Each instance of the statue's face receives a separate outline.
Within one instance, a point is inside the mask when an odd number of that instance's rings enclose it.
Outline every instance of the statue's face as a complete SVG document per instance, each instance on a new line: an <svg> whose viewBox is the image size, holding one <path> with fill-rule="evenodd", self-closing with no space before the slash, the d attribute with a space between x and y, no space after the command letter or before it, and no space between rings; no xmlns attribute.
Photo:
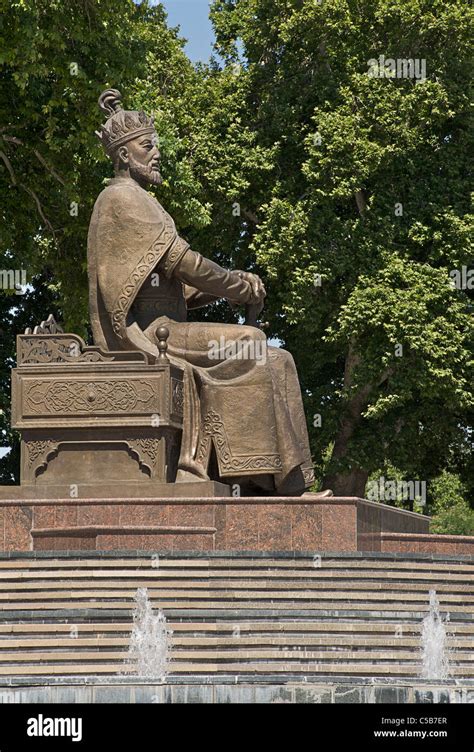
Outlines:
<svg viewBox="0 0 474 752"><path fill-rule="evenodd" d="M157 138L156 134L146 134L130 141L126 145L129 172L131 177L144 187L146 184L159 185L162 183L162 177L159 170L160 162L160 153L157 146Z"/></svg>

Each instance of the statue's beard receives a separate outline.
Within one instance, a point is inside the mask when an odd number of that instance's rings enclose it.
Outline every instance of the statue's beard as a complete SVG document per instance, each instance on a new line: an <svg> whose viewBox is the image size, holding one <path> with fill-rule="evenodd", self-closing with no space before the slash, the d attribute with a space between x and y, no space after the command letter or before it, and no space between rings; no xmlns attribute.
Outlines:
<svg viewBox="0 0 474 752"><path fill-rule="evenodd" d="M129 164L130 176L140 184L142 185L146 184L159 185L162 183L162 177L157 167L153 167L153 162L146 164L134 159L133 155L129 155Z"/></svg>

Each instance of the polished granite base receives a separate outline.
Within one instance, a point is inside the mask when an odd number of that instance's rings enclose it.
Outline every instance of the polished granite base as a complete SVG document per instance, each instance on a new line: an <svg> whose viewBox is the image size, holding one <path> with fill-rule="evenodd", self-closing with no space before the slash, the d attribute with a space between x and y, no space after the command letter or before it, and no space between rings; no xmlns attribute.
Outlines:
<svg viewBox="0 0 474 752"><path fill-rule="evenodd" d="M74 499L69 497L41 499L16 496L14 487L3 487L0 491L0 551L53 550L98 550L213 551L229 550L240 551L383 551L386 544L394 551L394 540L401 536L406 548L406 536L429 537L429 517L354 497L255 497L211 496L216 489L209 488L207 497L203 491L209 484L174 484L189 487L190 495L162 498L124 495L124 487L116 487L114 496L104 498L89 492ZM196 495L196 486L201 486L203 493Z"/></svg>

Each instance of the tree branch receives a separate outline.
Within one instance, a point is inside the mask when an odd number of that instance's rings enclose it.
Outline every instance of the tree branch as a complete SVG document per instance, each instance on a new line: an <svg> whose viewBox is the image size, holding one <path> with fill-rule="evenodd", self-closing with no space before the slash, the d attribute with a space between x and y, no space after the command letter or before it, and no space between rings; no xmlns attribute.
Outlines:
<svg viewBox="0 0 474 752"><path fill-rule="evenodd" d="M19 145L23 145L23 141L14 136L2 135L1 137L4 141L13 143Z"/></svg>
<svg viewBox="0 0 474 752"><path fill-rule="evenodd" d="M256 225L258 225L259 224L259 220L255 213L254 214L251 210L247 210L243 209L242 212L243 216L252 223Z"/></svg>
<svg viewBox="0 0 474 752"><path fill-rule="evenodd" d="M65 182L59 174L55 170L45 159L37 149L33 149L34 154L38 160L50 173L54 178L64 186ZM5 141L12 143L16 145L24 145L23 141L15 136L1 135L0 138Z"/></svg>
<svg viewBox="0 0 474 752"><path fill-rule="evenodd" d="M35 149L33 151L37 158L41 163L50 173L54 178L64 186L65 182L61 177L54 169L51 165L49 165L41 154Z"/></svg>
<svg viewBox="0 0 474 752"><path fill-rule="evenodd" d="M361 217L363 217L367 209L367 205L364 193L361 189L355 192L355 197L358 210Z"/></svg>
<svg viewBox="0 0 474 752"><path fill-rule="evenodd" d="M26 192L34 199L38 212L44 223L51 233L56 243L57 241L56 234L51 223L45 214L41 203L35 191L22 183L18 183L16 179L15 173L8 157L1 149L0 152L0 158L4 163L10 175L12 185L16 186L23 189ZM63 185L64 181L49 168L40 154L35 150L33 151L39 160ZM14 137L2 136L3 139L10 142L22 144L21 140Z"/></svg>
<svg viewBox="0 0 474 752"><path fill-rule="evenodd" d="M15 185L17 184L16 178L11 164L7 156L4 152L0 150L0 157L3 161L6 166L8 171L10 175L12 184Z"/></svg>
<svg viewBox="0 0 474 752"><path fill-rule="evenodd" d="M20 187L33 197L37 207L38 212L43 220L43 221L50 231L56 243L56 235L53 226L44 213L41 203L36 193L32 189L28 187L23 184L19 184L19 188Z"/></svg>

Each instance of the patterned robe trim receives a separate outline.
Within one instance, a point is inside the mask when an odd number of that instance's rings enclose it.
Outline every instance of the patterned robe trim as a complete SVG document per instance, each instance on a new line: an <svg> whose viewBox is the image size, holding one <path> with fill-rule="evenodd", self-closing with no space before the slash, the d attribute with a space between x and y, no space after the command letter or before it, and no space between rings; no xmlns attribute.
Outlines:
<svg viewBox="0 0 474 752"><path fill-rule="evenodd" d="M168 279L171 278L176 267L190 246L185 240L178 236L163 260L162 265L162 269L164 274Z"/></svg>
<svg viewBox="0 0 474 752"><path fill-rule="evenodd" d="M163 229L125 282L119 295L114 303L111 315L113 330L121 339L125 338L126 320L128 312L139 289L150 273L167 252L173 253L173 259L170 264L177 263L188 247L177 234L173 219L165 213Z"/></svg>
<svg viewBox="0 0 474 752"><path fill-rule="evenodd" d="M280 455L276 454L258 455L232 455L222 419L214 410L210 410L207 414L202 427L202 432L196 458L198 463L207 465L212 441L215 447L219 468L220 477L230 477L241 472L260 473L277 473L282 471L282 464Z"/></svg>

